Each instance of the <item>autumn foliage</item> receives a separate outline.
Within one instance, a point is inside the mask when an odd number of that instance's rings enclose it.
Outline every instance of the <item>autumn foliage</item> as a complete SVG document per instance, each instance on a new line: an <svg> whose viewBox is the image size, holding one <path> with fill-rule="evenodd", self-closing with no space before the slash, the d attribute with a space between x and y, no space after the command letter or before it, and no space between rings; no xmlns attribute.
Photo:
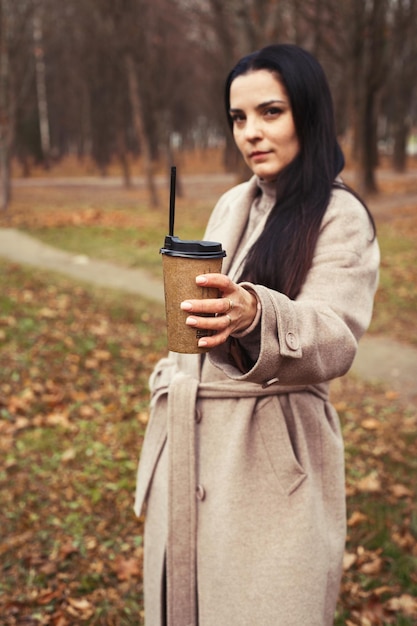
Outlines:
<svg viewBox="0 0 417 626"><path fill-rule="evenodd" d="M163 307L117 293L112 293L41 271L27 269L2 261L0 265L0 623L5 626L137 625L143 623L142 588L142 519L137 520L132 511L137 460L148 415L148 376L157 359L166 351ZM346 481L348 512L348 535L336 626L410 626L417 623L417 417L415 405L387 386L366 384L350 374L332 384L332 399L341 417L346 445ZM416 201L410 190L406 202L398 203L400 190L393 188L375 209L383 253L381 286L377 298L373 331L405 340L416 325L417 289L415 237L417 221ZM80 234L89 233L91 247L98 234L94 226L106 227L106 240L124 232L124 246L146 245L149 225L156 222L163 235L166 217L150 216L145 204L135 212L135 191L123 191L126 205L107 192L112 203L81 201L80 191L60 198L55 190L50 207L46 190L21 194L13 225L41 233L69 234L73 228ZM199 230L206 217L197 215L192 223ZM129 229L140 231L130 243ZM78 208L68 209L72 197Z"/></svg>
<svg viewBox="0 0 417 626"><path fill-rule="evenodd" d="M48 275L29 273L13 265L1 264L0 364L0 470L1 492L0 523L0 620L2 624L52 624L58 626L73 624L139 624L141 608L142 523L135 518L132 510L135 472L144 425L147 419L147 377L163 346L164 331L161 311L141 304L133 307L121 294L111 297Z"/></svg>

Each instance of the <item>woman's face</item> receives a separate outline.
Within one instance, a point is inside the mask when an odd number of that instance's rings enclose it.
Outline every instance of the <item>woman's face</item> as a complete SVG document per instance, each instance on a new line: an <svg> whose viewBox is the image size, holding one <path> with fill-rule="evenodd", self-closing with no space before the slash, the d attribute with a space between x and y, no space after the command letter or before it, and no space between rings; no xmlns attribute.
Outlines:
<svg viewBox="0 0 417 626"><path fill-rule="evenodd" d="M250 169L261 178L268 181L274 180L280 171L296 157L300 150L300 146L295 127L290 103L285 89L279 80L277 74L267 70L255 70L234 79L230 89L230 114L233 121L233 134L237 146Z"/></svg>

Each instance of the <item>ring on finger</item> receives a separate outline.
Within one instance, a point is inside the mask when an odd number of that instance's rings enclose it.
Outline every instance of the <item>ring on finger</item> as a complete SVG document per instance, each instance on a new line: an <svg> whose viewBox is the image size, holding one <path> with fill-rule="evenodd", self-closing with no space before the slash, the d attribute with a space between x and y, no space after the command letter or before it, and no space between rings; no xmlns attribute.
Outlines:
<svg viewBox="0 0 417 626"><path fill-rule="evenodd" d="M228 298L229 304L229 309L228 309L229 311L233 309L234 305L234 304L233 300L232 300Z"/></svg>
<svg viewBox="0 0 417 626"><path fill-rule="evenodd" d="M228 326L229 325L230 326L232 322L232 319L230 315L228 314L227 313L225 317L228 318L229 322Z"/></svg>

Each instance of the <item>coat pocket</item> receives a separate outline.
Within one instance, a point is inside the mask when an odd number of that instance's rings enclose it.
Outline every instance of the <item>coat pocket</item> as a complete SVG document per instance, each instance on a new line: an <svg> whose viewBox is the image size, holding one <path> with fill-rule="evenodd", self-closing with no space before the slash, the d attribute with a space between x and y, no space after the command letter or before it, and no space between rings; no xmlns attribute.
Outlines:
<svg viewBox="0 0 417 626"><path fill-rule="evenodd" d="M301 484L306 479L307 475L296 456L286 422L278 397L273 396L258 401L257 407L255 413L255 418L258 431L271 467L278 481L279 486L282 492L286 495L292 494Z"/></svg>

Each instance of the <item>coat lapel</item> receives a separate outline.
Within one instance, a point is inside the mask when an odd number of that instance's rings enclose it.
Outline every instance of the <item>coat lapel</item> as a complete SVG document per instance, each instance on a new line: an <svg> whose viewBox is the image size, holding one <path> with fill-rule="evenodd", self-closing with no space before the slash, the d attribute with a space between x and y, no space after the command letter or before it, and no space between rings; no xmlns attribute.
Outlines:
<svg viewBox="0 0 417 626"><path fill-rule="evenodd" d="M216 217L214 228L209 227L204 238L213 240L220 241L227 255L224 260L222 269L223 273L227 274L229 270L242 236L246 227L252 203L257 193L258 188L257 183L257 179L254 175L246 184L247 188L243 196L240 191L236 198L232 198L229 203L226 198L224 204L220 201L216 209L219 213Z"/></svg>

